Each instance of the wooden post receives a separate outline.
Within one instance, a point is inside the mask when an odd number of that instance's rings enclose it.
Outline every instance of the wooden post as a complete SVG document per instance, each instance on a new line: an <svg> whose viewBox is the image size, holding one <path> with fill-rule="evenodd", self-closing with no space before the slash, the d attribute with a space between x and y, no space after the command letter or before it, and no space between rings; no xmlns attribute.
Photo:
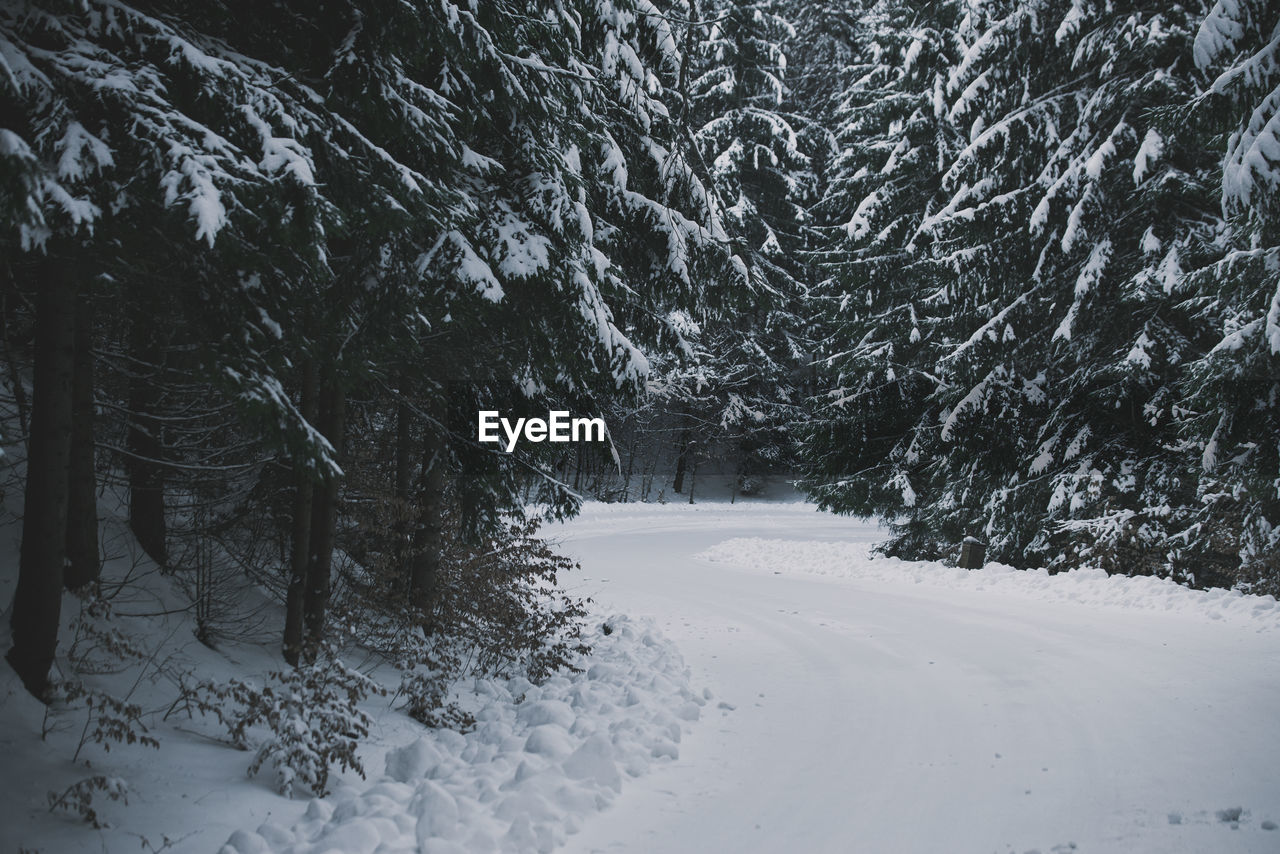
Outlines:
<svg viewBox="0 0 1280 854"><path fill-rule="evenodd" d="M962 543L959 567L967 569L980 569L984 565L986 545L974 537L966 536Z"/></svg>

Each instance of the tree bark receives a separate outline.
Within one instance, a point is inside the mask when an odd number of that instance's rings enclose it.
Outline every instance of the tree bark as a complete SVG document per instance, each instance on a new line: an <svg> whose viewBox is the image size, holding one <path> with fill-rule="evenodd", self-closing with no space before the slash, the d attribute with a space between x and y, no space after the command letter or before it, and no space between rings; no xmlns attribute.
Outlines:
<svg viewBox="0 0 1280 854"><path fill-rule="evenodd" d="M417 502L417 516L413 533L410 566L410 600L412 605L430 619L438 592L440 566L442 561L445 506L447 439L443 428L446 416L443 396L437 395L430 410L435 422L423 457L422 485ZM430 632L430 624L425 628Z"/></svg>
<svg viewBox="0 0 1280 854"><path fill-rule="evenodd" d="M34 696L45 699L49 685L49 673L56 651L66 550L68 479L72 424L72 377L74 370L75 328L75 287L66 281L66 271L52 263L43 268L48 272L37 299L31 434L28 457L19 576L12 607L11 625L13 644L6 658Z"/></svg>
<svg viewBox="0 0 1280 854"><path fill-rule="evenodd" d="M126 442L129 489L129 525L142 549L159 565L167 563L167 535L165 515L164 476L161 466L164 451L160 423L155 416L159 401L154 378L146 375L150 370L158 373L163 354L139 307L135 307L130 334L132 355L136 361L129 383L129 424Z"/></svg>
<svg viewBox="0 0 1280 854"><path fill-rule="evenodd" d="M395 480L395 498L402 502L408 502L412 481L412 413L408 404L409 384L405 371L401 377L398 390L399 399L397 404L396 417Z"/></svg>
<svg viewBox="0 0 1280 854"><path fill-rule="evenodd" d="M67 589L77 589L98 579L101 567L99 550L94 439L94 385L93 321L91 303L87 294L81 293L75 303L74 362L72 378L72 415L67 522L67 564L64 582Z"/></svg>
<svg viewBox="0 0 1280 854"><path fill-rule="evenodd" d="M297 666L301 658L303 643L304 604L307 572L311 545L311 528L314 491L314 478L303 463L295 461L294 468L295 487L291 544L290 574L286 597L286 617L283 641L283 656L290 665ZM300 411L307 423L315 424L317 419L317 372L314 360L308 359L303 366Z"/></svg>
<svg viewBox="0 0 1280 854"><path fill-rule="evenodd" d="M335 538L339 481L338 476L330 475L314 487L309 548L303 602L304 632L304 656L311 661L325 637L326 612L330 591L330 575ZM336 366L329 362L320 378L319 409L318 417L320 430L341 457L345 424L345 395L340 387Z"/></svg>
<svg viewBox="0 0 1280 854"><path fill-rule="evenodd" d="M11 284L7 281L2 304L3 316L0 320L0 334L3 342L4 354L8 367L14 395L20 430L25 437L29 434L29 409L26 393L13 351L9 336L9 330L12 326L13 313L9 291Z"/></svg>
<svg viewBox="0 0 1280 854"><path fill-rule="evenodd" d="M687 427L681 430L673 487L673 491L677 494L682 493L687 466L688 451L690 442L689 431Z"/></svg>

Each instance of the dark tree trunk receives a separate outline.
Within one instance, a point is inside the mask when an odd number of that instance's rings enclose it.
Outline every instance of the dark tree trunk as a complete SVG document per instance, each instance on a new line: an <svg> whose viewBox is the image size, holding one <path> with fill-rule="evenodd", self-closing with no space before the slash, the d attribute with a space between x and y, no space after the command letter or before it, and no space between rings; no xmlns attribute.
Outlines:
<svg viewBox="0 0 1280 854"><path fill-rule="evenodd" d="M93 322L89 297L82 293L75 303L75 349L72 382L72 417L67 525L67 564L64 582L68 589L76 589L97 580L100 572L96 494L96 472L94 451Z"/></svg>
<svg viewBox="0 0 1280 854"><path fill-rule="evenodd" d="M135 307L130 336L132 353L135 363L129 383L129 423L127 437L127 472L129 484L129 525L143 550L161 566L167 562L167 545L165 511L163 460L164 451L160 423L156 417L159 400L155 384L163 356L148 319L142 316L141 307Z"/></svg>
<svg viewBox="0 0 1280 854"><path fill-rule="evenodd" d="M314 487L311 520L310 540L303 601L304 633L304 654L310 660L324 639L327 606L330 592L330 573L335 539L339 478L331 475ZM337 454L341 457L345 424L345 396L339 385L336 367L329 363L320 379L318 426Z"/></svg>
<svg viewBox="0 0 1280 854"><path fill-rule="evenodd" d="M295 487L291 545L290 575L286 601L286 617L283 644L283 656L289 664L296 666L300 661L303 643L303 617L307 568L310 556L312 511L314 491L314 478L302 462L294 462ZM315 424L317 417L317 373L314 360L308 359L303 367L300 412L309 423Z"/></svg>
<svg viewBox="0 0 1280 854"><path fill-rule="evenodd" d="M683 493L684 480L687 468L690 441L688 427L681 430L673 487L673 491L677 494Z"/></svg>
<svg viewBox="0 0 1280 854"><path fill-rule="evenodd" d="M407 378L402 376L398 391L399 397L396 414L395 479L395 498L402 502L408 502L412 481L413 470L412 463L412 413L408 404L409 386Z"/></svg>
<svg viewBox="0 0 1280 854"><path fill-rule="evenodd" d="M29 432L30 417L26 393L13 351L8 332L12 327L12 320L15 313L12 308L13 302L10 298L9 287L13 284L6 281L3 299L3 316L0 320L0 333L3 337L3 347L12 385L20 429L25 437Z"/></svg>
<svg viewBox="0 0 1280 854"><path fill-rule="evenodd" d="M65 271L50 263L37 300L32 418L25 487L25 499L18 582L13 601L11 623L13 645L6 657L33 696L43 699L49 686L49 671L55 656L60 614L66 544L68 481L72 425L72 382L75 342L75 288L65 280Z"/></svg>
<svg viewBox="0 0 1280 854"><path fill-rule="evenodd" d="M422 485L417 501L410 565L410 598L412 605L426 615L431 615L436 600L443 549L447 453L446 436L443 430L446 415L443 396L437 396L430 412L435 420L423 458Z"/></svg>

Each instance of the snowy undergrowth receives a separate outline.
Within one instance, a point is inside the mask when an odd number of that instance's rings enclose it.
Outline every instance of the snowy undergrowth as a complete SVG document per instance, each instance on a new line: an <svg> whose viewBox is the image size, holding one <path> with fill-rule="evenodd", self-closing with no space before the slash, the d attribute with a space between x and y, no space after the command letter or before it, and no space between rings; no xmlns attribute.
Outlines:
<svg viewBox="0 0 1280 854"><path fill-rule="evenodd" d="M698 558L754 571L791 574L797 573L880 583L912 583L953 590L990 591L1045 600L1178 613L1210 619L1255 625L1261 631L1280 630L1280 603L1271 595L1251 595L1224 589L1193 590L1169 580L1146 576L1110 576L1099 569L1082 568L1052 575L1046 570L1018 570L1005 564L991 563L978 570L961 569L936 562L917 562L873 555L867 543L783 540L751 537L728 539L700 553Z"/></svg>
<svg viewBox="0 0 1280 854"><path fill-rule="evenodd" d="M590 613L583 639L593 651L575 661L582 673L563 672L536 686L523 679L462 679L449 686L448 699L478 722L471 733L426 728L405 714L402 697L370 696L358 704L371 723L356 752L369 780L350 769L331 768L332 795L309 803L278 795L271 773L246 774L269 730L254 726L245 751L237 748L216 714L199 715L185 693L200 683L225 684L234 678L259 687L270 683L269 672L281 670L278 633L284 615L269 595L246 581L234 590L238 611L253 616L252 624L211 647L199 643L186 589L139 552L118 503L104 499L101 511L104 586L113 594L113 615L102 624L144 655L119 659L95 640L76 644L83 603L70 593L65 597L57 678L83 680L85 687L138 707L137 729L160 746L94 739L94 722L84 700L65 700L48 709L26 693L9 667L0 662L0 756L23 773L0 776L0 850L37 852L166 850L172 854L217 851L230 835L230 851L364 851L360 839L377 832L382 851L417 850L420 831L429 850L536 851L563 841L582 816L612 802L625 777L640 774L655 761L670 761L706 698L693 691L680 653L648 623ZM11 600L16 577L19 525L0 525L0 604ZM342 658L394 694L401 673L357 645L342 650ZM241 830L269 821L260 837ZM401 812L392 827L374 818ZM12 490L6 518L18 517ZM0 656L7 647L7 632L0 636Z"/></svg>
<svg viewBox="0 0 1280 854"><path fill-rule="evenodd" d="M302 818L289 826L265 823L255 831L236 831L219 854L303 854L338 851L348 854L459 854L463 852L547 852L564 843L585 816L607 807L621 790L624 777L644 774L652 762L677 759L680 741L711 694L693 692L681 654L649 623L614 615L599 625L588 640L593 650L581 673L555 676L539 686L522 679L477 681L469 701L477 725L465 735L452 730L424 730L419 738L386 754L385 775L365 785L344 785L327 798L312 800Z"/></svg>

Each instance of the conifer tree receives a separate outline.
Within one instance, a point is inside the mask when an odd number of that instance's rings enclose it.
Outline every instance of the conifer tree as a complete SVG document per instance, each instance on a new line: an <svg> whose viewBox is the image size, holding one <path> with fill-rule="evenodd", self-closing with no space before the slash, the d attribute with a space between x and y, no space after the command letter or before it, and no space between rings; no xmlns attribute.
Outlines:
<svg viewBox="0 0 1280 854"><path fill-rule="evenodd" d="M934 557L948 554L966 534L988 539L995 557L1021 566L1093 560L1119 572L1173 572L1163 546L1189 498L1179 464L1163 447L1178 404L1177 367L1197 351L1197 329L1180 305L1186 296L1181 264L1190 264L1213 224L1202 193L1206 161L1199 151L1163 136L1150 117L1153 109L1178 102L1191 92L1188 44L1194 20L1180 7L1155 10L1039 1L963 10L954 60L932 86L933 115L958 141L918 168L939 180L937 196L919 193L910 230L898 235L872 218L888 187L867 194L848 223L851 239L886 240L902 251L901 272L881 274L868 317L851 321L832 346L844 371L834 398L854 415L822 424L816 448L828 450L815 489L828 505L897 517L894 553ZM842 455L841 443L859 451Z"/></svg>
<svg viewBox="0 0 1280 854"><path fill-rule="evenodd" d="M807 270L802 256L813 178L803 140L804 119L795 114L787 82L787 49L796 32L780 3L718 1L686 4L687 81L681 92L681 120L687 125L688 145L697 168L706 176L722 236L732 249L734 268L711 280L703 313L675 312L669 317L679 346L655 388L672 421L676 445L676 492L682 492L692 449L730 457L741 482L787 465L794 453L787 427L798 418L801 370L809 355L804 317L808 297Z"/></svg>
<svg viewBox="0 0 1280 854"><path fill-rule="evenodd" d="M1192 468L1198 476L1199 507L1178 545L1186 561L1201 568L1206 580L1220 582L1241 581L1261 591L1280 592L1280 434L1280 222L1280 17L1271 3L1246 2L1216 2L1201 23L1194 40L1194 63L1209 76L1205 91L1175 115L1200 132L1222 158L1222 169L1215 177L1225 223L1220 258L1187 274L1196 293L1195 308L1212 332L1207 352L1191 364L1184 383L1187 396L1185 422Z"/></svg>

